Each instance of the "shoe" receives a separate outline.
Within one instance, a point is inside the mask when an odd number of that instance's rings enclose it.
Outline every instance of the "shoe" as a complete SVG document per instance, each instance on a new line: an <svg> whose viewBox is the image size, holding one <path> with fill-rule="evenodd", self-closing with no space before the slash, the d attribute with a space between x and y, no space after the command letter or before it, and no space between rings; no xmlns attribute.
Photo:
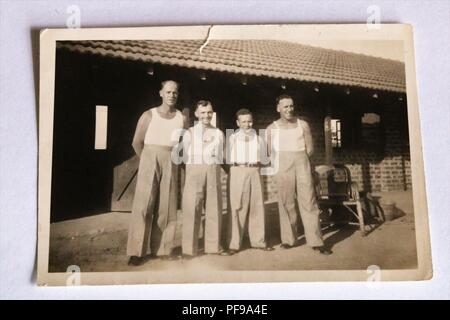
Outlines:
<svg viewBox="0 0 450 320"><path fill-rule="evenodd" d="M148 261L149 260L156 258L157 257L153 254L149 254L141 257L137 256L131 256L128 261L128 265L137 266L141 265Z"/></svg>
<svg viewBox="0 0 450 320"><path fill-rule="evenodd" d="M238 250L231 249L229 250L223 251L219 253L222 256L230 256L235 254L238 253Z"/></svg>
<svg viewBox="0 0 450 320"><path fill-rule="evenodd" d="M143 257L135 256L131 256L128 261L128 265L133 266L137 266L142 265L145 261L146 259Z"/></svg>
<svg viewBox="0 0 450 320"><path fill-rule="evenodd" d="M256 248L263 251L273 251L274 249L273 247L269 246L265 247Z"/></svg>
<svg viewBox="0 0 450 320"><path fill-rule="evenodd" d="M186 254L182 254L181 259L184 260L191 260L196 256Z"/></svg>
<svg viewBox="0 0 450 320"><path fill-rule="evenodd" d="M208 252L205 254L212 255L222 255L227 251L223 249L219 249L218 252Z"/></svg>
<svg viewBox="0 0 450 320"><path fill-rule="evenodd" d="M320 254L327 255L331 255L332 253L332 251L328 248L324 246L315 246L317 247L313 247L311 248L315 251L319 251Z"/></svg>
<svg viewBox="0 0 450 320"><path fill-rule="evenodd" d="M180 257L180 256L173 254L168 254L170 255L166 255L162 257L162 260L169 261L174 261L179 259Z"/></svg>
<svg viewBox="0 0 450 320"><path fill-rule="evenodd" d="M280 248L285 249L289 249L293 247L292 245L286 244L284 244L284 243L280 245Z"/></svg>

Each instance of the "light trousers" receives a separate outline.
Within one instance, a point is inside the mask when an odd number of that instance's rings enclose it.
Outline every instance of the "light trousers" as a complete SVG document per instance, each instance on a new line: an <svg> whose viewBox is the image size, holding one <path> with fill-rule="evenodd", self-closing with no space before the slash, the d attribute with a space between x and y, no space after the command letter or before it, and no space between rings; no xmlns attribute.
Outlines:
<svg viewBox="0 0 450 320"><path fill-rule="evenodd" d="M170 254L174 246L175 233L177 216L177 187L178 183L177 170L177 166L171 160L171 152L169 147L165 147L153 145L145 145L141 154L134 198L128 235L127 252L127 256L144 256L152 253L160 256Z"/></svg>
<svg viewBox="0 0 450 320"><path fill-rule="evenodd" d="M228 229L229 249L238 250L241 248L243 238L247 225L250 241L252 247L262 248L266 246L265 239L265 216L263 196L262 183L259 168L255 167L246 167L232 166L230 169L230 207L231 211L230 224Z"/></svg>
<svg viewBox="0 0 450 320"><path fill-rule="evenodd" d="M322 246L323 242L319 219L320 212L317 202L309 158L305 151L293 152L286 152L278 152L278 158L279 164L278 171L275 176L278 190L278 203L279 211L281 240L283 244L294 245L298 237L298 214L296 208L296 202L297 202L304 228L306 241L309 246Z"/></svg>
<svg viewBox="0 0 450 320"><path fill-rule="evenodd" d="M205 210L204 248L205 253L218 253L221 248L220 244L221 232L222 208L221 173L221 169L220 165L214 164L186 164L186 175L182 203L183 218L182 233L182 250L183 254L192 255L196 255L198 250L199 231L203 209Z"/></svg>

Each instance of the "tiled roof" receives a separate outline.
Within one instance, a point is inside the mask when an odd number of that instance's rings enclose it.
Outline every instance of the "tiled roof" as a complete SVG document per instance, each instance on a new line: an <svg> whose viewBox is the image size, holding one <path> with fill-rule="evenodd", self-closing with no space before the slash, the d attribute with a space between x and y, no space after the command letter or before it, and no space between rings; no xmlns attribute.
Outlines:
<svg viewBox="0 0 450 320"><path fill-rule="evenodd" d="M203 44L203 40L125 40L123 41L70 41L58 42L58 48L64 48L74 51L148 62L180 66L205 70L210 70L257 76L265 76L275 78L328 83L349 86L355 86L399 92L406 92L404 63L365 55L309 46L284 41L262 40L211 40L200 50Z"/></svg>

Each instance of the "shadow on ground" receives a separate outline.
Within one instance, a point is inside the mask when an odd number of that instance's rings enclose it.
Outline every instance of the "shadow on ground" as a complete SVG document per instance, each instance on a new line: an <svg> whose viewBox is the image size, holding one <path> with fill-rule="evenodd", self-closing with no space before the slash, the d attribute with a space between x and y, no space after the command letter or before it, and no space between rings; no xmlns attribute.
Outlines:
<svg viewBox="0 0 450 320"><path fill-rule="evenodd" d="M409 269L417 267L417 258L414 222L412 207L399 206L396 219L384 223L371 231L366 237L362 237L357 226L341 223L330 225L324 225L322 230L325 243L334 250L332 256L323 256L307 247L303 233L303 226L299 226L300 236L296 247L286 250L279 248L280 238L277 203L267 204L266 234L268 245L275 247L274 251L267 252L250 248L248 238L245 238L243 248L238 254L227 257L212 255L200 255L192 260L164 261L160 259L153 259L138 267L127 266L126 248L129 213L117 212L52 224L51 229L49 264L49 272L65 272L70 265L79 266L82 272L165 270L184 268L197 268L201 266L216 270L366 270L368 266L376 265L384 269Z"/></svg>

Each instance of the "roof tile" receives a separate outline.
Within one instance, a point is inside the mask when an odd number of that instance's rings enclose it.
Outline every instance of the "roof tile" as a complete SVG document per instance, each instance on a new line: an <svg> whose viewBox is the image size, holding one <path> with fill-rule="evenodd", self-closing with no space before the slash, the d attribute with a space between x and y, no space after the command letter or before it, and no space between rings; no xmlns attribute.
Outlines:
<svg viewBox="0 0 450 320"><path fill-rule="evenodd" d="M62 41L57 43L58 48L63 48L74 51L147 62L158 63L208 70L221 71L241 74L327 83L350 86L354 86L399 92L406 92L404 64L402 62L359 54L315 47L283 41L263 40L210 40L200 53L200 48L203 44L203 40L123 40L121 41Z"/></svg>

